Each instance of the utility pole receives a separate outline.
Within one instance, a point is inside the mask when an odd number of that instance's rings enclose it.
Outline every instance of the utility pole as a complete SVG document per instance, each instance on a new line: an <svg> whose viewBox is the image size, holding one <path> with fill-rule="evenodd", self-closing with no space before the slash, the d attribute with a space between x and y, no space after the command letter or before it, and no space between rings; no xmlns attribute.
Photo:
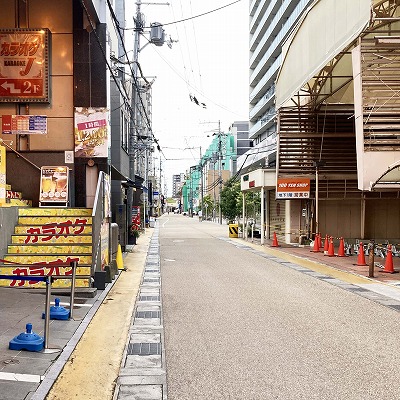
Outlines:
<svg viewBox="0 0 400 400"><path fill-rule="evenodd" d="M200 207L201 213L201 218L203 218L203 206L204 208L203 201L203 172L202 153L202 149L200 145L200 195L201 209Z"/></svg>
<svg viewBox="0 0 400 400"><path fill-rule="evenodd" d="M131 179L135 182L135 175L137 171L135 148L137 143L137 134L142 137L143 123L150 124L143 101L140 91L141 89L138 77L138 64L139 54L142 49L140 47L140 37L144 32L145 23L143 14L141 12L141 4L152 5L169 5L169 3L149 3L136 0L136 14L134 20L134 42L132 68L132 75L131 116L131 123L129 139L129 174ZM164 32L160 23L151 23L150 41L143 46L151 43L157 46L161 46L165 43ZM133 202L133 191L131 187L128 193L127 206L128 224L131 225L131 218ZM148 178L148 147L148 143L146 143L145 154L144 177L144 183L147 184ZM147 198L143 195L143 225L146 226L146 206ZM151 128L149 125L148 130L151 135Z"/></svg>
<svg viewBox="0 0 400 400"><path fill-rule="evenodd" d="M140 45L140 36L143 32L144 27L144 23L141 12L140 13L141 0L137 0L136 5L136 16L134 20L135 24L134 32L135 30L134 44L132 68L133 73L132 82L132 94L131 98L132 118L132 122L130 132L130 143L129 162L131 179L135 179L135 150L134 146L136 142L135 137L135 131L137 128L137 112L138 94L139 87L137 87L138 80L137 79L138 64L138 60Z"/></svg>
<svg viewBox="0 0 400 400"><path fill-rule="evenodd" d="M158 198L158 202L159 206L158 215L161 216L163 212L163 205L161 202L162 184L162 163L161 154L160 157L160 163L159 180L159 188L158 193L159 191Z"/></svg>
<svg viewBox="0 0 400 400"><path fill-rule="evenodd" d="M132 75L131 96L131 120L129 138L129 176L131 180L135 182L135 145L136 143L135 132L137 128L137 114L138 88L136 87L137 83L137 69L138 71L137 63L140 45L140 35L143 31L143 23L140 11L141 0L138 0L136 4L136 16L134 20L135 24L135 31L133 55L132 69L133 77ZM129 187L127 195L127 210L128 226L130 227L132 223L133 193L134 195L133 188ZM129 237L130 231L128 235Z"/></svg>
<svg viewBox="0 0 400 400"><path fill-rule="evenodd" d="M221 138L220 119L218 122L218 148L219 168L219 223L222 224L222 218L221 201L222 181L222 145Z"/></svg>

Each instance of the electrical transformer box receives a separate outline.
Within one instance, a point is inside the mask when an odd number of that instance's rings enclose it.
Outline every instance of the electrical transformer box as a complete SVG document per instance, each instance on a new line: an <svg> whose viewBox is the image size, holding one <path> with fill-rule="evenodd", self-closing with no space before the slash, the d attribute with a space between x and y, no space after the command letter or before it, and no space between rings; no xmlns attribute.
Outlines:
<svg viewBox="0 0 400 400"><path fill-rule="evenodd" d="M151 23L150 28L151 28L150 33L150 41L156 45L161 47L164 43L165 39L165 35L164 30L161 24L156 22L155 23Z"/></svg>

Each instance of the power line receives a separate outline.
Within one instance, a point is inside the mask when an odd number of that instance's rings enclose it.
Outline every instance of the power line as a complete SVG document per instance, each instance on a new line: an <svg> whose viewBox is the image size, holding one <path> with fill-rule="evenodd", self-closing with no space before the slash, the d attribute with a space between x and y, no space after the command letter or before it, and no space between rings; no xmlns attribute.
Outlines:
<svg viewBox="0 0 400 400"><path fill-rule="evenodd" d="M176 21L171 22L163 24L163 26L171 25L187 21L207 15L215 12L235 4L241 1L242 0L237 0L233 2L220 7L195 16L190 17ZM132 30L136 28L134 28L125 28L125 30ZM143 27L146 29L152 28L150 27Z"/></svg>
<svg viewBox="0 0 400 400"><path fill-rule="evenodd" d="M137 103L136 108L139 112L142 117L144 117L147 127L149 131L152 136L154 141L157 145L157 149L162 152L157 139L152 131L151 123L149 117L147 113L141 96L138 96L142 107L141 109ZM113 8L109 0L107 0L107 4L114 23L117 31L120 38L121 44L124 50L124 56L128 57L127 56L127 52L123 35L122 34L120 25ZM137 91L140 92L140 87L136 76L132 68L132 63L128 63L132 76L134 85ZM110 67L109 67L110 71L113 76L115 83L119 86ZM108 66L109 65L104 52L100 43L99 43ZM138 65L141 75L143 75L140 65ZM87 11L85 7L88 19L90 18ZM133 110L129 105L129 109L133 112ZM137 134L137 126L134 126ZM92 22L90 21L90 22L92 26Z"/></svg>
<svg viewBox="0 0 400 400"><path fill-rule="evenodd" d="M230 113L235 115L239 115L237 112L233 111L222 105L217 103L214 101L200 90L190 83L187 78L183 77L161 54L158 50L158 49L154 48L154 50L157 54L170 68L178 77L186 83L186 85L194 90L199 93L211 103L220 108ZM147 37L146 40L148 40Z"/></svg>
<svg viewBox="0 0 400 400"><path fill-rule="evenodd" d="M116 86L121 95L125 98L128 98L128 94L124 85L124 93L122 90L119 82L115 76L112 68L108 61L106 53L102 45L99 37L96 31L95 26L92 21L89 13L83 0L81 0L81 4L84 10L89 23L91 27L100 49L104 60ZM108 0L108 4L110 8L111 13L118 32L120 36L125 53L127 54L123 39L120 32L119 23ZM125 102L126 105L132 114L133 110L129 104ZM135 83L136 88L138 89L137 81ZM149 125L148 127L151 133L151 128ZM139 112L142 111L138 108ZM146 116L148 121L147 114ZM144 106L142 102L143 108Z"/></svg>

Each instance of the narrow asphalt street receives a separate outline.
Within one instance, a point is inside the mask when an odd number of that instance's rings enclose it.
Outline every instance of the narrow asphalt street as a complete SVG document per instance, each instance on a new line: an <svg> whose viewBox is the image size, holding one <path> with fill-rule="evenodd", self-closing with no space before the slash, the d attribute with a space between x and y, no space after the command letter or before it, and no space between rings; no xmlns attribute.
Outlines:
<svg viewBox="0 0 400 400"><path fill-rule="evenodd" d="M341 287L306 274L299 268L280 262L273 256L264 257L250 247L226 239L226 234L215 231L215 223L201 222L194 218L171 215L160 219L160 243L168 396L168 400L224 399L400 399L399 377L400 328L399 313L360 296L351 291L351 279Z"/></svg>

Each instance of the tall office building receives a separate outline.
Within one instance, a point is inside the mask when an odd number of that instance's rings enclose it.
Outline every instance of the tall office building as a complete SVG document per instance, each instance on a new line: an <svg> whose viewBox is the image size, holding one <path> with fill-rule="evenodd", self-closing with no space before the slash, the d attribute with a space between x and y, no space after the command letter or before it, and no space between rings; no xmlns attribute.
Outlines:
<svg viewBox="0 0 400 400"><path fill-rule="evenodd" d="M178 197L183 185L184 181L184 174L174 174L172 178L172 196L173 198Z"/></svg>
<svg viewBox="0 0 400 400"><path fill-rule="evenodd" d="M250 7L250 108L249 118L250 122L249 139L253 141L254 148L249 151L251 155L239 157L237 164L248 170L262 167L275 166L276 154L276 130L275 89L275 82L282 60L282 47L300 18L304 12L312 2L312 0L291 0L287 1L275 0L252 0Z"/></svg>

